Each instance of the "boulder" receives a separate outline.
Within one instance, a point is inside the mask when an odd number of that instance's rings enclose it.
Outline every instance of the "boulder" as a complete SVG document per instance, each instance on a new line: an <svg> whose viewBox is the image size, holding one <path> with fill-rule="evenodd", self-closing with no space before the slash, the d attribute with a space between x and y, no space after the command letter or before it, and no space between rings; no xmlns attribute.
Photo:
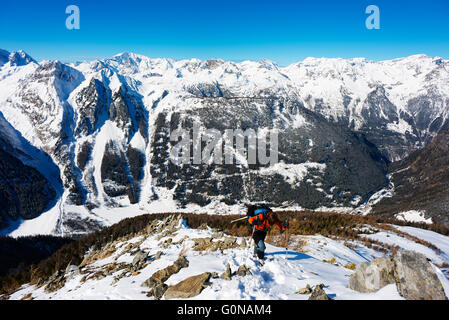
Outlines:
<svg viewBox="0 0 449 320"><path fill-rule="evenodd" d="M158 284L152 288L151 293L151 294L155 299L156 300L160 300L163 296L166 291L167 291L168 287L166 284L162 283L160 284Z"/></svg>
<svg viewBox="0 0 449 320"><path fill-rule="evenodd" d="M182 281L175 285L168 288L165 293L165 299L184 299L193 297L199 295L206 285L212 273L207 272L196 276L192 276Z"/></svg>
<svg viewBox="0 0 449 320"><path fill-rule="evenodd" d="M136 254L132 262L132 266L143 265L141 264L145 263L146 259L148 256L148 254L143 251L139 250Z"/></svg>
<svg viewBox="0 0 449 320"><path fill-rule="evenodd" d="M301 289L294 293L297 294L311 294L312 292L312 290L309 284L307 284L306 287Z"/></svg>
<svg viewBox="0 0 449 320"><path fill-rule="evenodd" d="M203 251L209 249L210 249L211 245L213 244L212 239L211 237L207 237L205 238L197 238L191 239L194 243L195 244L193 248L193 250L198 251Z"/></svg>
<svg viewBox="0 0 449 320"><path fill-rule="evenodd" d="M224 279L225 280L231 280L232 274L229 262L226 267L226 271L222 274L221 273L220 278Z"/></svg>
<svg viewBox="0 0 449 320"><path fill-rule="evenodd" d="M395 275L398 291L402 297L408 300L447 300L443 287L427 258L422 254L416 252L403 250L398 252L394 259L395 263Z"/></svg>
<svg viewBox="0 0 449 320"><path fill-rule="evenodd" d="M351 275L349 283L349 288L361 292L374 292L387 285L395 283L397 287L399 294L407 300L447 300L443 287L426 256L417 252L405 250L400 250L392 259L384 258L375 259L370 263L365 262L357 265L355 272Z"/></svg>
<svg viewBox="0 0 449 320"><path fill-rule="evenodd" d="M369 263L365 262L361 263L356 266L355 272L351 275L349 283L349 288L363 293L374 292L389 284L395 283L394 272L394 263L392 259L384 258L378 258Z"/></svg>
<svg viewBox="0 0 449 320"><path fill-rule="evenodd" d="M48 283L45 288L45 292L47 293L51 293L56 291L63 287L65 284L66 280L64 272L58 271L57 271L48 279Z"/></svg>
<svg viewBox="0 0 449 320"><path fill-rule="evenodd" d="M236 273L237 276L245 276L250 275L252 274L249 268L248 269L245 265L241 265L238 269Z"/></svg>
<svg viewBox="0 0 449 320"><path fill-rule="evenodd" d="M315 286L313 291L311 295L308 300L330 300L330 299L325 292L323 288L324 288L324 284L320 284Z"/></svg>
<svg viewBox="0 0 449 320"><path fill-rule="evenodd" d="M183 267L188 267L189 263L187 259L183 256L181 256L171 265L163 269L157 271L148 279L144 282L143 281L142 286L146 286L152 288L159 284L161 284L167 280L171 275L176 273L180 271Z"/></svg>

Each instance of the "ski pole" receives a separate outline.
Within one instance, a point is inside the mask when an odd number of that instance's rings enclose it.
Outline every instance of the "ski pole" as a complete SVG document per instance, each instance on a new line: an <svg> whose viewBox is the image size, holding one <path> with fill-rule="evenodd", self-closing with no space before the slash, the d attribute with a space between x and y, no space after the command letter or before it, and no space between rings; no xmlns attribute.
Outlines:
<svg viewBox="0 0 449 320"><path fill-rule="evenodd" d="M251 243L254 233L255 229L255 226L253 226L253 229L249 244L250 247Z"/></svg>
<svg viewBox="0 0 449 320"><path fill-rule="evenodd" d="M251 244L253 237L255 229L255 226L253 226L253 229L251 237L249 242L248 249L248 255L250 254L251 246Z"/></svg>
<svg viewBox="0 0 449 320"><path fill-rule="evenodd" d="M240 218L232 221L229 223L235 223L233 222L241 221L247 219L246 215L245 217Z"/></svg>
<svg viewBox="0 0 449 320"><path fill-rule="evenodd" d="M289 224L288 217L284 223L286 228L285 233L285 259L286 259L288 247L288 232Z"/></svg>

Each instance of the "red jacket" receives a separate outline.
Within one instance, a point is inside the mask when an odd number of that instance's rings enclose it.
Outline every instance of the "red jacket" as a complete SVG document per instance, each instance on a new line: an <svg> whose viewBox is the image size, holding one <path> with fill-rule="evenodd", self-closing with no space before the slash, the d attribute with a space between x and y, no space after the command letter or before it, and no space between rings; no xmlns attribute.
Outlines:
<svg viewBox="0 0 449 320"><path fill-rule="evenodd" d="M249 217L248 221L251 225L255 226L256 229L260 231L268 231L268 230L271 226L268 220L267 216L262 213L260 213L250 218ZM279 220L274 223L280 230L285 231L286 229L281 223Z"/></svg>

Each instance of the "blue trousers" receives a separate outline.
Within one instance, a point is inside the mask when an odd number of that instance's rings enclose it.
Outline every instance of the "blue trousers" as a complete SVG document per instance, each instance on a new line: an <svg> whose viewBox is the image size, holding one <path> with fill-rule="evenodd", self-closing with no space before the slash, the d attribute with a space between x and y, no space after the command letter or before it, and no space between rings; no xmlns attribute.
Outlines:
<svg viewBox="0 0 449 320"><path fill-rule="evenodd" d="M264 241L267 234L267 232L263 231L256 230L254 233L253 237L255 245L254 248L254 254L256 254L257 255L259 259L264 259L264 252L266 248Z"/></svg>

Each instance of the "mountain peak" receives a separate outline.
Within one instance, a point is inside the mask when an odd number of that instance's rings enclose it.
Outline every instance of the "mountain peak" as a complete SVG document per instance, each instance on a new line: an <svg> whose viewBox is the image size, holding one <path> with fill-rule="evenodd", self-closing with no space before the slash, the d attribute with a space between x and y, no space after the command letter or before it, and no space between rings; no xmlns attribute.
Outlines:
<svg viewBox="0 0 449 320"><path fill-rule="evenodd" d="M145 59L150 59L146 56L142 55L131 52L129 52L125 51L125 52L120 53L113 56L113 59L121 61L131 60L135 60L139 61Z"/></svg>
<svg viewBox="0 0 449 320"><path fill-rule="evenodd" d="M14 51L10 53L8 58L11 66L22 66L32 62L37 63L32 57L22 50L17 50L19 51Z"/></svg>

